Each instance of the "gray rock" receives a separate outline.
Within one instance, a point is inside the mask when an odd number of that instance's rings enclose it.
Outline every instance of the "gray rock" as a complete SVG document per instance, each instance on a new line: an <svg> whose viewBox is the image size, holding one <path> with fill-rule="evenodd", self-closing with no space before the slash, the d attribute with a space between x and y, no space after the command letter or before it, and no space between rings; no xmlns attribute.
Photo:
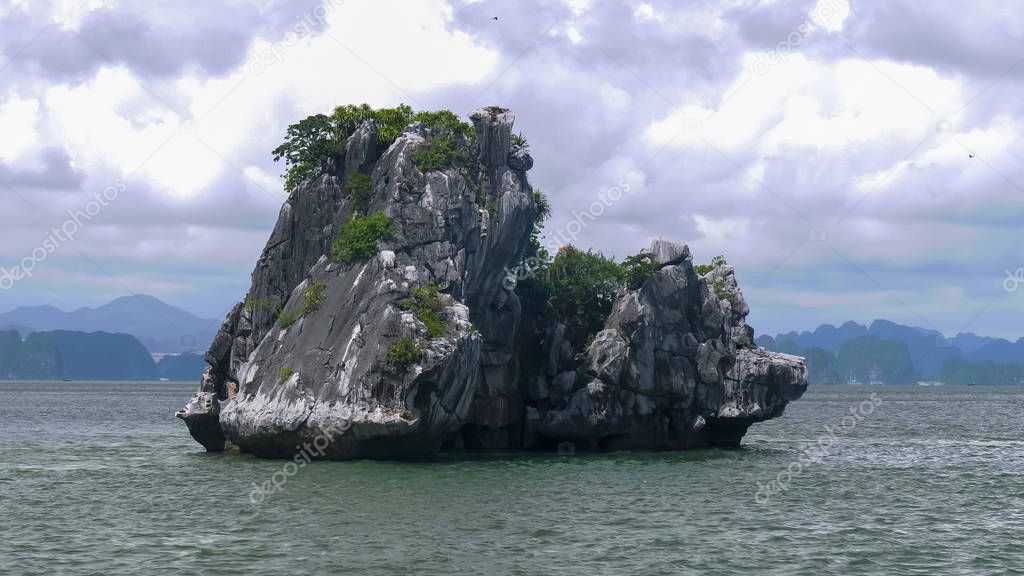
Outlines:
<svg viewBox="0 0 1024 576"><path fill-rule="evenodd" d="M406 457L436 452L443 440L479 412L494 417L498 425L521 422L522 406L516 385L515 326L520 315L517 298L500 287L504 272L524 252L535 210L532 191L523 176L507 166L512 114L496 108L473 113L479 147L479 175L456 167L423 175L409 157L426 139L421 129L413 125L386 150L377 151L374 125L365 123L349 138L341 174L330 174L305 182L291 194L256 268L246 305L239 304L226 319L207 357L211 367L199 393L179 415L208 450L223 449L218 433L242 451L268 457L290 457L301 443L331 435L324 457L336 459ZM383 211L394 219L395 232L368 262L350 266L334 264L327 259L336 230L351 214L350 200L342 185L357 168L371 175L373 186L367 212ZM444 293L446 334L429 339L423 324L400 306L417 286L434 281ZM389 365L388 350L401 337L416 338L423 350L422 357L406 371ZM299 316L305 291L315 283L324 286L325 298L319 307L286 328L276 323L275 308ZM480 390L493 390L490 410L474 410L474 397ZM492 222L480 203L493 203L499 208ZM485 355L489 370L480 369Z"/></svg>
<svg viewBox="0 0 1024 576"><path fill-rule="evenodd" d="M562 373L555 377L549 389L551 394L561 398L567 398L571 396L576 387L578 376L575 371L568 371Z"/></svg>
<svg viewBox="0 0 1024 576"><path fill-rule="evenodd" d="M662 239L655 239L651 244L649 251L655 263L662 265L678 264L682 261L691 257L689 249L686 245L676 243Z"/></svg>
<svg viewBox="0 0 1024 576"><path fill-rule="evenodd" d="M628 347L615 329L600 331L591 346L587 357L588 361L587 371L588 375L610 385L618 385L623 368L628 358Z"/></svg>
<svg viewBox="0 0 1024 576"><path fill-rule="evenodd" d="M757 349L745 319L749 310L730 266L721 266L698 278L687 246L658 240L648 250L661 266L640 289L621 292L604 327L587 351L575 351L550 307L528 311L505 280L527 249L536 210L532 188L525 176L533 161L524 151L509 152L513 114L492 106L471 114L476 134L476 161L424 175L412 160L411 153L437 135L416 123L386 149L380 149L373 122L358 127L330 172L301 184L289 197L255 269L247 297L229 312L205 357L209 365L196 394L177 415L206 450L219 451L228 446L263 457L291 458L302 444L329 439L321 457L334 459L422 457L442 449L479 450L543 449L568 440L582 450L661 449L737 445L750 424L781 415L787 402L798 399L808 385L803 359ZM382 211L394 219L395 231L369 260L352 266L330 262L329 253L338 228L354 213ZM435 338L402 302L428 281L439 286L446 331ZM393 366L387 353L399 338L414 338L423 353L408 367ZM372 188L365 205L357 206L344 187L357 170L371 176ZM324 291L319 307L303 312L305 296L314 286ZM289 327L277 322L281 312L298 318Z"/></svg>
<svg viewBox="0 0 1024 576"><path fill-rule="evenodd" d="M804 359L768 352L753 345L752 331L744 321L748 310L731 267L722 266L700 279L694 271L687 247L656 240L649 251L663 265L641 289L621 293L602 331L587 352L584 365L591 384L574 392L567 404L540 411L542 422L539 432L551 442L576 441L606 449L680 449L698 446L736 446L751 424L781 415L786 404L800 397L807 387ZM560 389L557 381L552 394Z"/></svg>

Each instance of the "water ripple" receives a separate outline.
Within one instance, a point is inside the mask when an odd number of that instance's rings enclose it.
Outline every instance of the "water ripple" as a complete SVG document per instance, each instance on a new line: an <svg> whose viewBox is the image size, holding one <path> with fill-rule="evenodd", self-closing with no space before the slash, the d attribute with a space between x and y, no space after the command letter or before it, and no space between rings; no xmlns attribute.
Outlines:
<svg viewBox="0 0 1024 576"><path fill-rule="evenodd" d="M234 455L204 455L171 415L190 394L192 386L140 384L10 384L0 384L0 540L0 572L15 574L448 574L797 574L1010 574L1024 566L1024 426L1018 416L1024 394L1012 389L813 389L781 419L754 427L740 450L563 457L548 455L439 460L431 463L356 462L310 464L258 507L250 502L251 487L281 469L281 463ZM872 391L884 400L878 410L838 437L817 461L802 466L766 504L754 500L759 486L777 478Z"/></svg>

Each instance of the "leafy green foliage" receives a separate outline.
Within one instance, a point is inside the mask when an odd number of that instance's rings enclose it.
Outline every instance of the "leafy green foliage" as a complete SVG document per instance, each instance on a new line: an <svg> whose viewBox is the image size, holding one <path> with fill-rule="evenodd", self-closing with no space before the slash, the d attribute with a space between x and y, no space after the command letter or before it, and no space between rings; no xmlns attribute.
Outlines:
<svg viewBox="0 0 1024 576"><path fill-rule="evenodd" d="M251 298L246 300L245 305L246 308L251 314L257 311L270 309L270 303L268 299L260 297L262 298Z"/></svg>
<svg viewBox="0 0 1024 576"><path fill-rule="evenodd" d="M332 165L337 166L344 153L347 140L363 122L371 121L375 122L379 142L383 146L388 146L398 138L409 124L418 121L440 133L439 138L448 139L473 137L472 126L459 120L458 116L447 110L431 112L414 112L412 108L403 104L393 108L372 109L368 104L338 106L331 115L317 114L289 126L284 142L273 151L275 162L284 159L287 167L284 177L286 190L290 192L307 179L328 172ZM446 154L443 147L433 153L434 161Z"/></svg>
<svg viewBox="0 0 1024 576"><path fill-rule="evenodd" d="M424 324L430 338L436 338L442 336L447 330L448 324L440 318L444 308L444 304L440 296L439 289L435 283L431 282L415 289L412 298L404 300L401 304L403 309L412 311L418 320Z"/></svg>
<svg viewBox="0 0 1024 576"><path fill-rule="evenodd" d="M550 203L546 195L542 191L534 189L533 194L533 198L537 208L537 212L535 216L534 223L535 227L543 227L544 222L548 219L551 213Z"/></svg>
<svg viewBox="0 0 1024 576"><path fill-rule="evenodd" d="M658 268L658 264L654 260L652 255L647 252L640 252L625 259L621 265L624 281L627 287L631 290L638 290L647 282Z"/></svg>
<svg viewBox="0 0 1024 576"><path fill-rule="evenodd" d="M420 171L425 173L435 171L439 171L462 161L466 158L465 154L455 146L451 138L444 136L440 136L426 142L412 152L410 156Z"/></svg>
<svg viewBox="0 0 1024 576"><path fill-rule="evenodd" d="M533 195L536 211L529 241L523 262L514 271L517 278L516 291L520 298L525 309L534 313L540 313L543 309L548 298L548 287L545 280L552 257L541 241L544 223L550 215L550 205L546 196L539 190L534 190Z"/></svg>
<svg viewBox="0 0 1024 576"><path fill-rule="evenodd" d="M291 368L282 367L279 371L279 384L283 384L289 380L294 374L295 370Z"/></svg>
<svg viewBox="0 0 1024 576"><path fill-rule="evenodd" d="M292 312L282 310L278 316L277 321L278 325L282 328L287 328L294 324L298 320L298 316Z"/></svg>
<svg viewBox="0 0 1024 576"><path fill-rule="evenodd" d="M600 331L613 305L617 291L622 287L622 269L613 261L596 252L580 250L572 246L566 246L559 251L548 268L545 280L550 302L559 318L566 325L567 337L578 349L584 343L586 336Z"/></svg>
<svg viewBox="0 0 1024 576"><path fill-rule="evenodd" d="M299 311L300 316L305 316L318 310L324 299L326 294L326 286L322 282L314 281L304 290L302 297L302 304Z"/></svg>
<svg viewBox="0 0 1024 576"><path fill-rule="evenodd" d="M378 133L378 141L383 145L388 146L397 139L413 119L413 111L411 107L402 104L395 108L385 108L377 110L370 109L368 105L364 104L358 107L349 106L336 108L334 116L340 120L346 128L351 127L349 135L365 120L371 120L375 121Z"/></svg>
<svg viewBox="0 0 1024 576"><path fill-rule="evenodd" d="M512 151L517 151L521 150L525 151L529 151L529 144L526 138L520 133L516 133L511 135L511 147Z"/></svg>
<svg viewBox="0 0 1024 576"><path fill-rule="evenodd" d="M710 264L702 264L694 266L695 272L699 275L703 276L710 272L719 266L727 265L727 263L724 256L720 255L713 258Z"/></svg>
<svg viewBox="0 0 1024 576"><path fill-rule="evenodd" d="M410 155L419 170L423 172L440 171L450 166L464 162L468 158L467 147L462 144L473 138L474 133L471 125L460 120L458 116L447 110L442 110L433 112L418 112L412 120L421 122L426 129L432 133L432 138L418 148Z"/></svg>
<svg viewBox="0 0 1024 576"><path fill-rule="evenodd" d="M350 264L365 261L377 253L377 243L394 233L394 224L392 219L383 212L377 212L368 216L354 216L341 227L339 235L333 243L331 257L335 262Z"/></svg>
<svg viewBox="0 0 1024 576"><path fill-rule="evenodd" d="M413 116L412 120L416 122L421 122L428 130L437 131L443 136L467 138L471 138L475 135L472 125L468 123L462 122L458 116L449 110L439 110L437 111L422 111L417 113Z"/></svg>
<svg viewBox="0 0 1024 576"><path fill-rule="evenodd" d="M355 171L351 177L346 187L356 204L363 207L369 199L373 184L371 177L360 171Z"/></svg>
<svg viewBox="0 0 1024 576"><path fill-rule="evenodd" d="M548 251L543 245L541 241L541 236L545 222L550 216L551 210L550 203L546 196L539 190L533 190L533 197L536 208L533 227L531 232L530 241L525 256L529 259L535 259L538 266L545 267L550 263L551 257Z"/></svg>
<svg viewBox="0 0 1024 576"><path fill-rule="evenodd" d="M397 339L392 345L387 354L387 360L389 364L401 372L405 372L421 359L423 354L423 350L414 338L404 336Z"/></svg>
<svg viewBox="0 0 1024 576"><path fill-rule="evenodd" d="M408 125L413 121L414 113L411 107L404 104L391 108L374 109L365 103L360 105L345 105L337 107L330 117L336 131L337 136L342 146L362 123L373 120L376 125L379 142L385 146L389 145L397 139Z"/></svg>
<svg viewBox="0 0 1024 576"><path fill-rule="evenodd" d="M723 278L719 278L714 281L713 286L714 291L717 298L728 300L734 307L737 302L737 294L728 287Z"/></svg>
<svg viewBox="0 0 1024 576"><path fill-rule="evenodd" d="M284 142L272 152L275 162L284 159L288 167L285 177L285 189L290 192L307 179L325 172L330 162L342 153L343 140L339 140L337 130L330 117L318 113L288 127Z"/></svg>

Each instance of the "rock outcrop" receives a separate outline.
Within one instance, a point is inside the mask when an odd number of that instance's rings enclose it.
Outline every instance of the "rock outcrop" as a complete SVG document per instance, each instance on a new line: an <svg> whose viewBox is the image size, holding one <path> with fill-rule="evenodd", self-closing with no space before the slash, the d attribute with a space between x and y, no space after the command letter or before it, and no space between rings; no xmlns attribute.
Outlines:
<svg viewBox="0 0 1024 576"><path fill-rule="evenodd" d="M639 290L621 292L604 329L586 351L573 350L558 319L527 313L505 275L524 256L538 209L526 174L534 160L523 150L510 150L513 114L502 108L483 108L471 114L476 138L467 141L475 155L459 165L423 173L414 161L416 151L438 137L431 128L415 123L383 150L373 121L364 123L349 137L344 153L330 171L297 187L283 206L276 227L254 271L248 297L230 312L205 357L209 365L192 400L179 413L195 439L210 452L232 447L263 457L291 457L301 445L323 435L332 438L323 456L331 459L420 457L444 450L547 449L566 440L591 449L674 449L711 445L736 446L750 424L780 415L786 403L799 397L807 386L803 359L757 349L744 319L748 311L730 267L722 266L698 277L685 246L655 241L650 250L660 267ZM390 216L394 229L368 261L346 266L328 257L338 228L357 214L380 213ZM407 305L418 288L437 287L441 335ZM417 352L410 365L397 365L389 355L394 345L415 342ZM348 185L361 173L373 182L366 197L357 198Z"/></svg>
<svg viewBox="0 0 1024 576"><path fill-rule="evenodd" d="M786 404L802 395L808 385L802 358L769 352L753 346L753 330L744 322L749 309L737 285L732 267L722 265L698 277L686 246L656 240L648 250L660 267L640 289L621 293L604 327L583 355L558 351L567 345L557 337L562 327L554 326L548 348L550 361L545 375L536 376L537 403L532 409L531 435L526 441L542 445L553 440L570 440L590 449L681 449L703 446L737 446L746 430L752 423L781 415Z"/></svg>

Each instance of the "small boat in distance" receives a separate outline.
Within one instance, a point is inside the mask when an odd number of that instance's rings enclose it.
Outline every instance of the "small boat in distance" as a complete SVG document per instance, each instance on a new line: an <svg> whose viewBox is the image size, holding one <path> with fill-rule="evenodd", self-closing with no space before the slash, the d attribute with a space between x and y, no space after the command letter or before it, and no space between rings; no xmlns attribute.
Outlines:
<svg viewBox="0 0 1024 576"><path fill-rule="evenodd" d="M933 386L944 386L946 383L939 381L917 381L918 386L930 387Z"/></svg>
<svg viewBox="0 0 1024 576"><path fill-rule="evenodd" d="M70 378L65 378L64 377L63 382L72 382L72 379Z"/></svg>

